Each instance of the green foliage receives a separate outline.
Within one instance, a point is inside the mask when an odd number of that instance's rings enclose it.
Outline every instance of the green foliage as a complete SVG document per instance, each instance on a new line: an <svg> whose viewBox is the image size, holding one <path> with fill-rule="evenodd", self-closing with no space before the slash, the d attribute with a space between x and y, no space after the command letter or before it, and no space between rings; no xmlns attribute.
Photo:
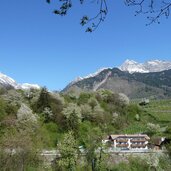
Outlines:
<svg viewBox="0 0 171 171"><path fill-rule="evenodd" d="M37 103L33 106L35 112L40 113L42 113L46 107L50 107L49 100L49 94L46 88L45 87L43 88L42 89L39 96Z"/></svg>
<svg viewBox="0 0 171 171"><path fill-rule="evenodd" d="M51 93L50 95L49 93L49 102L50 108L52 111L54 120L58 122L60 119L62 110L63 110L64 105L65 101L64 103L64 98L59 95L60 94L54 93L56 94Z"/></svg>
<svg viewBox="0 0 171 171"><path fill-rule="evenodd" d="M79 139L80 144L84 147L86 154L85 156L87 160L88 164L92 165L92 161L96 160L97 157L95 151L97 149L101 146L101 142L102 140L103 134L100 128L98 127L93 127L90 122L85 122L80 126Z"/></svg>
<svg viewBox="0 0 171 171"><path fill-rule="evenodd" d="M15 170L19 170L24 169L22 170L27 170L28 167L37 168L35 169L39 168L42 163L41 159L39 159L39 157L35 151L31 150L26 152L25 153L21 152L16 153L16 154L6 153L0 153L0 167L4 169L2 170L7 170L11 171Z"/></svg>
<svg viewBox="0 0 171 171"><path fill-rule="evenodd" d="M151 115L155 117L157 121L162 122L171 122L171 117L170 112L165 111L167 112L162 112L158 111L160 112L156 111L152 111L151 113L153 113Z"/></svg>
<svg viewBox="0 0 171 171"><path fill-rule="evenodd" d="M44 121L45 122L47 123L53 121L55 122L63 128L63 126L65 126L64 122L64 118L62 114L62 112L64 105L64 98L62 97L57 93L52 93L48 92L46 88L42 88L41 92L40 93L39 97L36 102L32 104L32 106L35 112L40 114L41 117L43 117Z"/></svg>
<svg viewBox="0 0 171 171"><path fill-rule="evenodd" d="M101 107L101 106L97 104L94 108L92 112L92 121L98 124L99 125L104 123L105 122L105 118L104 115L105 117L105 112L104 111Z"/></svg>
<svg viewBox="0 0 171 171"><path fill-rule="evenodd" d="M66 119L67 125L69 130L73 130L75 132L79 131L78 130L78 128L82 118L81 114L81 110L80 107L73 103L69 103L67 107L63 109L63 111L62 112Z"/></svg>
<svg viewBox="0 0 171 171"><path fill-rule="evenodd" d="M81 110L81 112L83 120L91 120L92 118L92 108L89 106L91 105L85 104L80 106Z"/></svg>
<svg viewBox="0 0 171 171"><path fill-rule="evenodd" d="M130 115L136 116L134 115L139 114L141 113L141 110L139 106L135 104L130 104L127 108L127 113Z"/></svg>
<svg viewBox="0 0 171 171"><path fill-rule="evenodd" d="M0 99L0 121L4 118L6 114L5 110L6 106L4 105L6 105L4 101Z"/></svg>
<svg viewBox="0 0 171 171"><path fill-rule="evenodd" d="M80 107L73 103L69 103L66 108L64 108L62 112L67 119L69 119L71 114L75 113L74 114L76 115L77 115L77 116L79 120L79 122L81 122L81 118L82 118L81 114L81 110Z"/></svg>
<svg viewBox="0 0 171 171"><path fill-rule="evenodd" d="M58 132L58 127L55 123L51 122L49 122L47 123L42 125L42 127L40 129L39 136L41 136L41 140L43 144L43 147L46 148L56 148L56 145L59 139L60 137L61 139L61 137Z"/></svg>
<svg viewBox="0 0 171 171"><path fill-rule="evenodd" d="M94 134L96 134L96 132L99 132L99 128L95 127L90 121L85 121L81 123L79 129L79 134L78 139L80 143L81 146L82 144L85 148L87 145L88 144L89 144L92 139Z"/></svg>
<svg viewBox="0 0 171 171"><path fill-rule="evenodd" d="M24 170L28 167L26 166L32 166L36 167L40 165L41 164L41 160L39 155L38 154L38 148L36 145L36 141L33 140L32 137L33 134L27 131L25 131L19 132L16 128L12 128L7 131L6 131L0 144L0 167L4 169L5 170L18 170L22 168L22 170Z"/></svg>
<svg viewBox="0 0 171 171"><path fill-rule="evenodd" d="M53 114L50 108L47 107L43 109L45 110L42 112L44 118L44 122L48 122L52 120L53 116Z"/></svg>
<svg viewBox="0 0 171 171"><path fill-rule="evenodd" d="M168 143L166 147L169 153L169 154L171 158L171 143L169 143L169 145Z"/></svg>
<svg viewBox="0 0 171 171"><path fill-rule="evenodd" d="M169 126L168 124L168 128L167 126L165 133L169 134L168 135L168 138L171 138L171 122Z"/></svg>
<svg viewBox="0 0 171 171"><path fill-rule="evenodd" d="M171 165L170 158L167 156L161 156L159 159L159 168L162 170L168 171L171 170Z"/></svg>
<svg viewBox="0 0 171 171"><path fill-rule="evenodd" d="M84 93L81 93L78 99L78 105L82 105L88 103L89 98L90 100L91 94L89 93L82 92Z"/></svg>
<svg viewBox="0 0 171 171"><path fill-rule="evenodd" d="M148 123L147 126L147 130L149 135L153 135L159 133L160 131L160 125L151 123Z"/></svg>
<svg viewBox="0 0 171 171"><path fill-rule="evenodd" d="M135 122L137 123L133 123L126 127L122 132L122 133L127 134L134 134L145 133L147 130L146 125L142 124L143 123L139 123Z"/></svg>
<svg viewBox="0 0 171 171"><path fill-rule="evenodd" d="M2 95L6 93L7 91L4 87L0 87L0 95Z"/></svg>
<svg viewBox="0 0 171 171"><path fill-rule="evenodd" d="M109 91L102 91L101 93L100 91L101 100L99 101L101 106L102 106L105 111L111 113L111 114L115 112L120 113L123 115L125 114L125 112L127 105L123 99L124 98L122 98L117 94L115 94Z"/></svg>
<svg viewBox="0 0 171 171"><path fill-rule="evenodd" d="M56 161L58 169L61 170L68 170L72 171L75 170L77 162L77 146L78 148L77 144L76 140L75 140L73 132L69 131L71 132L69 132L65 134L64 133L64 137L63 139L57 146L58 149L60 153L61 157Z"/></svg>
<svg viewBox="0 0 171 171"><path fill-rule="evenodd" d="M109 157L110 156L106 153L104 153L102 148L102 146L100 150L99 148L99 152L96 156L95 170L98 171L106 171L109 167L108 161Z"/></svg>
<svg viewBox="0 0 171 171"><path fill-rule="evenodd" d="M91 107L93 111L95 107L95 106L99 105L98 104L97 100L95 99L97 98L91 97L88 101L88 103Z"/></svg>
<svg viewBox="0 0 171 171"><path fill-rule="evenodd" d="M125 161L118 163L120 164L115 165L112 169L112 171L138 171L136 170L141 171L150 171L149 168L148 164L142 159L140 158L136 158L132 157L132 159L131 157L127 163L126 161L124 162Z"/></svg>
<svg viewBox="0 0 171 171"><path fill-rule="evenodd" d="M16 115L17 112L19 108L17 108L19 107L11 104L7 104L6 107L6 113L9 115L14 115L12 116Z"/></svg>
<svg viewBox="0 0 171 171"><path fill-rule="evenodd" d="M30 93L32 95L30 99L21 97L27 95L22 91L17 98L23 99L17 103L13 103L10 99L10 102L1 98L0 103L0 149L22 149L26 152L17 153L10 156L8 153L0 152L0 164L1 168L16 170L20 167L24 158L24 163L23 165L25 170L43 170L41 161L37 154L46 149L48 150L55 149L59 150L62 157L59 157L56 162L56 170L81 170L91 171L94 169L95 171L116 170L128 170L132 171L141 170L148 170L150 163L143 160L132 160L113 165L114 158L105 154L102 145L102 139L106 139L107 135L114 134L130 134L147 133L155 136L160 134L161 136L169 138L171 133L170 128L169 112L171 109L170 104L170 100L156 101L150 101L150 105L141 107L136 102L129 104L124 101L125 97L106 90L101 90L96 92L88 93L84 92L80 93L76 96L69 94L49 93L45 88L40 91ZM166 170L170 170L169 160L164 159L160 159L159 162L160 167L156 167L157 169L161 168ZM156 110L162 111L167 111L167 115L164 122L162 112L157 115ZM35 113L33 113L29 105L34 106ZM167 147L169 153L171 150L170 143ZM166 164L162 164L165 160Z"/></svg>
<svg viewBox="0 0 171 171"><path fill-rule="evenodd" d="M157 122L169 122L171 121L171 117L170 113L171 109L171 101L169 100L154 100L152 101L151 101L149 105L145 107L144 106L144 110L145 110L153 117L154 117L155 120L157 120Z"/></svg>
<svg viewBox="0 0 171 171"><path fill-rule="evenodd" d="M135 120L138 121L140 121L140 117L139 114L136 114L135 116Z"/></svg>

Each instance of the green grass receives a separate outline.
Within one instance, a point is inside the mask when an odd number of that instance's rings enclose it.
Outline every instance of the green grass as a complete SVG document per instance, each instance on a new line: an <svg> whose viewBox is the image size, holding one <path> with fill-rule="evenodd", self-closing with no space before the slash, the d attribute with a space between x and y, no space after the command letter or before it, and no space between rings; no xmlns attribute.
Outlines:
<svg viewBox="0 0 171 171"><path fill-rule="evenodd" d="M159 122L171 122L171 100L154 100L156 101L151 101L149 105L143 107L144 110L152 116Z"/></svg>
<svg viewBox="0 0 171 171"><path fill-rule="evenodd" d="M154 101L150 101L149 105L143 106L140 108L144 111L140 113L140 121L136 121L134 115L133 115L131 120L129 116L129 126L128 126L122 130L124 134L130 134L143 133L147 131L147 124L150 123L159 124L162 130L166 129L170 124L171 122L171 100L152 100ZM138 100L136 103L134 102L131 104L138 104Z"/></svg>
<svg viewBox="0 0 171 171"><path fill-rule="evenodd" d="M157 112L153 111L149 112L151 113L151 115L155 117L157 121L162 122L171 122L171 113Z"/></svg>
<svg viewBox="0 0 171 171"><path fill-rule="evenodd" d="M134 122L136 123L132 124L126 128L123 132L125 134L133 134L142 133L146 131L146 125L144 125L139 122Z"/></svg>

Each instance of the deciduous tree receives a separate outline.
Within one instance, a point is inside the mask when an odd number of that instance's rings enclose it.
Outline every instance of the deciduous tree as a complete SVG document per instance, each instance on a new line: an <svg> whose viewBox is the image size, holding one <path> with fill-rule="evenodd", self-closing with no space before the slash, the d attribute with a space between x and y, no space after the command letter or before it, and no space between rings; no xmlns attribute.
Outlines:
<svg viewBox="0 0 171 171"><path fill-rule="evenodd" d="M132 6L136 7L135 14L135 16L142 14L146 16L148 20L147 25L154 23L160 23L160 21L159 21L162 16L165 16L167 19L170 15L171 3L171 1L161 0L123 0L123 4L124 4L127 6ZM95 16L89 17L88 15L84 15L81 19L80 24L83 26L87 25L88 26L86 30L86 32L91 32L97 29L100 24L106 19L108 12L108 5L109 1L107 0L96 0L92 1L89 1L96 3L98 8L97 12ZM68 11L71 9L75 2L72 0L58 0L60 3L60 5L56 7L56 9L52 12L57 15L63 16L67 15ZM82 6L85 2L85 0L78 0ZM51 0L46 0L46 2L50 4L51 2ZM116 3L115 1L112 3Z"/></svg>
<svg viewBox="0 0 171 171"><path fill-rule="evenodd" d="M65 134L63 139L57 146L57 150L59 150L60 156L59 160L57 160L57 166L59 170L63 170L74 171L76 167L77 159L77 143L74 137L74 135L72 131L69 132Z"/></svg>

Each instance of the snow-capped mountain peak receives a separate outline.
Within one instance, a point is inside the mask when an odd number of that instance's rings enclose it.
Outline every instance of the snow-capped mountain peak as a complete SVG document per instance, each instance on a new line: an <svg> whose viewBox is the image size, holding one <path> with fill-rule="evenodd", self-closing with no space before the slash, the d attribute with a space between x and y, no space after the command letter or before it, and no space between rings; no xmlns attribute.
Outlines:
<svg viewBox="0 0 171 171"><path fill-rule="evenodd" d="M17 86L17 84L14 79L13 79L2 73L0 73L0 84L8 87L12 87L16 88Z"/></svg>
<svg viewBox="0 0 171 171"><path fill-rule="evenodd" d="M138 63L136 61L127 59L124 63L129 65L133 65Z"/></svg>
<svg viewBox="0 0 171 171"><path fill-rule="evenodd" d="M119 68L120 70L129 72L130 73L138 72L142 73L155 72L159 72L165 70L171 69L171 62L167 61L157 60L151 60L144 63L139 63L135 61L131 60L126 60Z"/></svg>
<svg viewBox="0 0 171 171"><path fill-rule="evenodd" d="M130 73L138 72L145 73L149 72L144 66L142 63L139 63L135 61L131 60L128 60L128 59L118 68L123 71L128 71Z"/></svg>
<svg viewBox="0 0 171 171"><path fill-rule="evenodd" d="M70 83L71 84L73 84L82 80L86 79L97 76L98 75L103 71L107 69L112 69L109 67L103 67L105 68L101 68L95 72L88 75L84 77L77 77L75 80Z"/></svg>
<svg viewBox="0 0 171 171"><path fill-rule="evenodd" d="M34 89L40 89L40 86L36 84L32 84L26 83L22 84L18 84L15 80L8 76L2 73L0 73L0 85L1 85L8 88L11 87L15 89L24 89L24 90L33 88Z"/></svg>

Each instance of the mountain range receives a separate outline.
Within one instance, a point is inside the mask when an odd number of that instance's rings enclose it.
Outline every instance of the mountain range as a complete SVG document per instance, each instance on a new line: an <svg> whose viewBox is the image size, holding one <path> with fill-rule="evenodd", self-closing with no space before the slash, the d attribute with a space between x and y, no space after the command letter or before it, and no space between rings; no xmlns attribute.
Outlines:
<svg viewBox="0 0 171 171"><path fill-rule="evenodd" d="M120 67L116 68L105 68L101 69L95 73L89 75L85 77L80 77L71 82L62 92L77 91L95 91L101 89L107 89L118 93L122 93L126 94L129 98L142 98L146 97L151 98L164 98L171 97L171 62L167 61L154 60L145 62L144 64L136 62L132 60L126 60Z"/></svg>
<svg viewBox="0 0 171 171"><path fill-rule="evenodd" d="M26 83L20 84L15 81L15 80L8 76L2 73L0 73L0 87L2 87L8 89L14 88L15 89L24 89L24 90L33 88L34 89L40 89L40 86L36 84L32 84Z"/></svg>
<svg viewBox="0 0 171 171"><path fill-rule="evenodd" d="M100 89L107 89L117 93L125 93L128 97L133 99L138 98L142 98L146 97L151 98L171 98L171 62L167 61L162 61L158 60L148 61L144 63L139 63L135 61L131 60L126 60L121 66L113 68L103 68L94 73L88 75L84 77L79 77L74 80L62 90L62 93L77 91L96 91ZM33 88L34 89L40 89L41 87L36 84L32 84L28 83L20 84L10 77L4 74L0 73L0 87L8 89L21 89L25 90Z"/></svg>
<svg viewBox="0 0 171 171"><path fill-rule="evenodd" d="M139 63L133 60L127 60L118 68L123 71L128 71L129 73L133 73L137 72L141 73L158 72L166 70L171 69L171 62L167 61L155 60L148 61L144 63Z"/></svg>

